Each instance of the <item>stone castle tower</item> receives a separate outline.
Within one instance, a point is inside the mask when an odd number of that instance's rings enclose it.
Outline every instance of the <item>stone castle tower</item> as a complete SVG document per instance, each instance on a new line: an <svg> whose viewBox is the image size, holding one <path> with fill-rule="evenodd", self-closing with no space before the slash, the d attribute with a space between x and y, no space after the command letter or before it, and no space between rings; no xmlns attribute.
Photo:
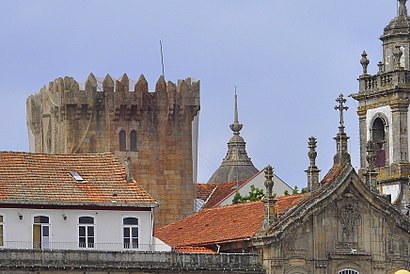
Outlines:
<svg viewBox="0 0 410 274"><path fill-rule="evenodd" d="M124 74L118 81L108 75L103 79L98 79L91 73L83 85L70 77L58 78L27 99L27 125L29 133L30 148L32 152L61 153L80 153L113 152L123 162L130 158L132 175L145 189L159 201L160 207L155 213L156 225L159 227L193 213L194 185L196 174L196 161L198 122L197 116L200 106L199 82L189 79L181 80L176 84L168 82L161 76L156 84L154 92L149 92L147 81L142 74L135 84Z"/></svg>
<svg viewBox="0 0 410 274"><path fill-rule="evenodd" d="M372 75L368 73L368 66L370 62L365 51L362 54L361 64L364 72L359 76L359 91L351 96L359 103L358 109L360 138L360 154L361 174L372 174L377 175L377 187L383 194L390 195L392 202L398 205L404 211L410 202L409 176L410 176L409 148L410 129L408 112L410 93L410 18L407 13L406 0L398 0L398 14L385 28L383 34L380 38L383 43L383 60L378 63L378 72Z"/></svg>

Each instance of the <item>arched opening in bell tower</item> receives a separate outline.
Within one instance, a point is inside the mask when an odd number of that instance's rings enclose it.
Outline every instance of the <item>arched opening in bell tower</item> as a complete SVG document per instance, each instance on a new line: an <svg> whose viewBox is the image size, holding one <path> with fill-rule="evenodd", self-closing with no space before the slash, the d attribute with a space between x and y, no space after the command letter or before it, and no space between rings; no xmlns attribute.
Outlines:
<svg viewBox="0 0 410 274"><path fill-rule="evenodd" d="M383 119L379 117L373 121L373 122L371 130L372 140L374 142L375 148L375 167L384 167L386 163L386 140L385 123Z"/></svg>

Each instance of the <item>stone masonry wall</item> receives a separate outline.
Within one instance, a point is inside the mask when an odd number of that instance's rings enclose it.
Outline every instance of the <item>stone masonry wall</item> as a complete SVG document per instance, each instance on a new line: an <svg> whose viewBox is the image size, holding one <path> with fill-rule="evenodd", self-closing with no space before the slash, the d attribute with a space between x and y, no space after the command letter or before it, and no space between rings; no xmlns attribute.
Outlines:
<svg viewBox="0 0 410 274"><path fill-rule="evenodd" d="M131 91L129 77L125 74L117 81L108 75L100 82L94 75L90 74L83 88L71 77L58 78L27 99L27 125L29 130L30 146L32 152L58 153L79 153L112 152L123 162L130 156L133 176L160 204L160 208L155 211L156 227L162 226L193 213L194 196L192 146L192 121L200 109L199 82L190 79L182 80L175 84L160 77L153 92L149 92L147 81L142 74ZM121 130L126 133L126 149L121 151L119 139ZM132 151L130 135L134 129L137 135L137 147Z"/></svg>
<svg viewBox="0 0 410 274"><path fill-rule="evenodd" d="M265 273L263 269L260 256L256 254L201 254L185 253L163 252L109 252L87 251L68 251L22 250L0 250L0 273L14 273L18 274L23 273L70 273L74 274L95 273L108 273L112 274L117 273L137 274L142 273L240 273L260 274Z"/></svg>

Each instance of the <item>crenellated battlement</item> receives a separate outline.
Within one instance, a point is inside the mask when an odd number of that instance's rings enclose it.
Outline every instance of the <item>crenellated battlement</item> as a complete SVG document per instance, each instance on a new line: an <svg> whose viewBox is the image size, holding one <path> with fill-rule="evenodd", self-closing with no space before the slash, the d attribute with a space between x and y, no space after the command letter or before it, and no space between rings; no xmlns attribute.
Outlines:
<svg viewBox="0 0 410 274"><path fill-rule="evenodd" d="M76 106L79 120L83 111L89 112L95 105L104 106L104 110L113 112L115 116L119 116L123 108L128 114L125 116L130 118L142 111L166 111L169 117L176 115L186 115L186 108L190 108L195 111L191 114L195 116L200 104L200 82L188 78L184 80L178 80L177 84L170 81L166 82L163 76L159 77L158 81L156 82L154 91L149 91L148 82L142 74L137 81L130 80L126 73L120 79L115 79L108 74L104 77L97 78L91 72L84 83L80 83L71 77L60 77L49 83L48 87L44 87L36 94L27 99L38 101L39 97L43 98L49 96L55 107L61 108L62 114L65 115L65 110L61 107L69 105Z"/></svg>

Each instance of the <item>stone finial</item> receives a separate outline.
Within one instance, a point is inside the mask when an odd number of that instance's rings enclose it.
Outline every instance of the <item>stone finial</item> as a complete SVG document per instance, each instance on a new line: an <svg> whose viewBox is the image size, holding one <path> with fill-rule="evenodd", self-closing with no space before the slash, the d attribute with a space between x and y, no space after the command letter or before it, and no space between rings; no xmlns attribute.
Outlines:
<svg viewBox="0 0 410 274"><path fill-rule="evenodd" d="M273 173L273 169L270 165L266 167L264 171L265 175L265 181L266 195L264 199L263 198L264 206L264 220L262 225L263 229L268 229L276 220L276 200L273 196L272 190L274 185L273 177L274 177Z"/></svg>
<svg viewBox="0 0 410 274"><path fill-rule="evenodd" d="M337 149L336 154L334 158L334 163L337 164L343 165L351 162L350 156L348 152L347 146L349 137L348 137L344 131L344 116L343 111L347 111L348 107L343 104L347 101L346 100L343 95L344 94L340 94L338 98L334 101L338 102L338 105L335 106L334 109L339 111L339 131L336 137L335 137Z"/></svg>
<svg viewBox="0 0 410 274"><path fill-rule="evenodd" d="M230 129L232 130L234 135L239 135L240 133L241 128L242 130L243 125L239 123L238 114L238 109L237 98L236 89L235 87L234 104L234 123L230 125Z"/></svg>
<svg viewBox="0 0 410 274"><path fill-rule="evenodd" d="M273 196L272 190L274 185L273 176L273 170L272 166L268 165L265 169L264 171L265 175L265 180L264 184L266 189L266 194L267 198L272 198Z"/></svg>
<svg viewBox="0 0 410 274"><path fill-rule="evenodd" d="M398 16L407 16L407 11L406 4L407 0L398 0L399 4L398 12Z"/></svg>
<svg viewBox="0 0 410 274"><path fill-rule="evenodd" d="M382 73L384 70L384 63L381 61L379 61L377 65L378 67L378 73Z"/></svg>
<svg viewBox="0 0 410 274"><path fill-rule="evenodd" d="M367 55L366 51L363 51L362 55L361 53L362 59L361 57L360 64L362 65L363 71L363 75L367 75L368 73L368 66L370 62L368 58L367 59Z"/></svg>
<svg viewBox="0 0 410 274"><path fill-rule="evenodd" d="M317 145L317 139L313 136L309 138L308 145L309 150L308 153L308 157L310 161L310 164L307 170L304 171L307 173L307 177L308 191L312 191L316 190L319 186L319 175L320 171L317 167L315 162L317 155L316 149Z"/></svg>
<svg viewBox="0 0 410 274"><path fill-rule="evenodd" d="M317 155L316 149L317 145L317 140L314 136L310 137L309 136L308 145L309 150L308 155L310 162L310 166L312 167L316 166L315 162Z"/></svg>
<svg viewBox="0 0 410 274"><path fill-rule="evenodd" d="M378 192L377 187L377 183L376 178L378 173L375 171L375 167L374 165L376 157L375 153L375 149L374 142L370 140L369 140L366 145L366 150L367 154L366 159L368 164L367 167L365 177L366 175L366 183L370 189L376 192Z"/></svg>
<svg viewBox="0 0 410 274"><path fill-rule="evenodd" d="M401 58L403 54L403 52L400 45L396 45L394 49L393 50L393 59L394 67L397 69L401 69Z"/></svg>

